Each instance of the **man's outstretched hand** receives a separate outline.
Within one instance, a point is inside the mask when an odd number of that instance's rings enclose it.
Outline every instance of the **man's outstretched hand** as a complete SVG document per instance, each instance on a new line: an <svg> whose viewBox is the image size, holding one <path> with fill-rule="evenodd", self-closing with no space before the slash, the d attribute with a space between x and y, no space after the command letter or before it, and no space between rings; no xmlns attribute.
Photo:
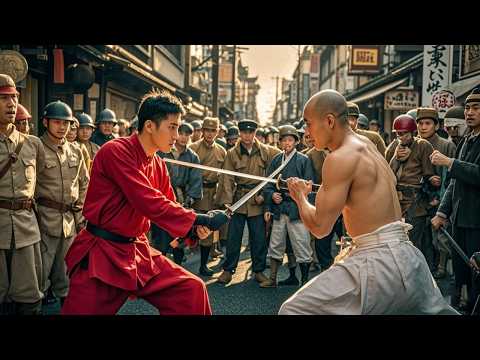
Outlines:
<svg viewBox="0 0 480 360"><path fill-rule="evenodd" d="M222 225L226 224L229 220L229 218L225 211L221 210L212 210L205 214L196 214L196 218L194 224L195 225L205 226L212 231L218 230Z"/></svg>

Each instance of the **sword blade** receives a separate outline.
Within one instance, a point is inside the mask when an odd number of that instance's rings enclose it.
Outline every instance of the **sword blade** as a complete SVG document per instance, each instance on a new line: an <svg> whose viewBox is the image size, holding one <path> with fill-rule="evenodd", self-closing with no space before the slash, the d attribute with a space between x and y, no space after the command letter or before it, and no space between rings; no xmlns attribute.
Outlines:
<svg viewBox="0 0 480 360"><path fill-rule="evenodd" d="M458 254L467 265L467 266L471 267L470 261L468 257L465 253L451 236L443 227L440 227L441 232L446 236L450 243L456 251Z"/></svg>
<svg viewBox="0 0 480 360"><path fill-rule="evenodd" d="M228 208L229 213L232 214L248 201L252 197L262 188L270 181L277 182L274 178L286 166L293 156L295 152L292 152L278 168L274 171L266 178L251 190L247 193L234 204Z"/></svg>
<svg viewBox="0 0 480 360"><path fill-rule="evenodd" d="M168 158L164 158L163 160L168 163L193 168L197 168L202 170L209 171L240 177L246 178L254 180L265 181L273 183L277 183L276 179L271 178L243 173L238 172L209 166L200 164L196 164Z"/></svg>

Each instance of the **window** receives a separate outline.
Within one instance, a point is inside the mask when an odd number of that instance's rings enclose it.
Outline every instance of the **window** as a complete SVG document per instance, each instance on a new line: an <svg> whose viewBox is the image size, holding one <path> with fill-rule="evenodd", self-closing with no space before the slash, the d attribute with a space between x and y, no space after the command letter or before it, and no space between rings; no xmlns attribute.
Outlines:
<svg viewBox="0 0 480 360"><path fill-rule="evenodd" d="M182 56L183 52L182 45L160 45L165 49L174 57L178 64L182 64Z"/></svg>

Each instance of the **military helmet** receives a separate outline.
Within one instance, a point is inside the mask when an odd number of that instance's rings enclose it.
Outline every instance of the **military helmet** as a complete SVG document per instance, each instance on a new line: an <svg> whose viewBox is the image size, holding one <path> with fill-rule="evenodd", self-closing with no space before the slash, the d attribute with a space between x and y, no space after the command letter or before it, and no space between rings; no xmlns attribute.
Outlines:
<svg viewBox="0 0 480 360"><path fill-rule="evenodd" d="M111 122L115 124L119 123L118 122L116 118L116 115L114 111L110 109L106 108L100 112L97 118L97 124L103 122Z"/></svg>
<svg viewBox="0 0 480 360"><path fill-rule="evenodd" d="M84 112L77 114L76 118L78 119L79 123L79 127L84 126L88 126L92 128L93 128L97 127L95 126L92 119L90 115Z"/></svg>
<svg viewBox="0 0 480 360"><path fill-rule="evenodd" d="M46 105L43 112L43 118L52 119L64 120L73 122L73 116L72 111L69 105L59 100L57 100Z"/></svg>
<svg viewBox="0 0 480 360"><path fill-rule="evenodd" d="M263 128L258 128L256 134L256 135L264 137L266 137L265 129Z"/></svg>
<svg viewBox="0 0 480 360"><path fill-rule="evenodd" d="M73 121L70 126L71 129L78 129L79 127L79 120L75 117L73 117Z"/></svg>
<svg viewBox="0 0 480 360"><path fill-rule="evenodd" d="M182 122L178 129L179 132L184 132L190 135L193 134L194 129L192 125L191 124L186 122Z"/></svg>
<svg viewBox="0 0 480 360"><path fill-rule="evenodd" d="M411 116L407 114L403 114L396 117L393 123L393 131L395 132L400 131L415 132L417 129L416 123L415 119Z"/></svg>
<svg viewBox="0 0 480 360"><path fill-rule="evenodd" d="M417 110L416 108L414 109L409 110L406 114L411 116L412 117L416 120L417 116Z"/></svg>
<svg viewBox="0 0 480 360"><path fill-rule="evenodd" d="M17 109L15 120L28 120L32 118L32 117L28 111L24 106L19 103L18 102Z"/></svg>
<svg viewBox="0 0 480 360"><path fill-rule="evenodd" d="M269 129L269 133L274 133L272 134L279 133L278 127L277 129L275 126L270 126Z"/></svg>
<svg viewBox="0 0 480 360"><path fill-rule="evenodd" d="M359 124L367 128L369 127L369 122L367 116L361 113L358 116L358 124Z"/></svg>
<svg viewBox="0 0 480 360"><path fill-rule="evenodd" d="M232 121L226 121L225 124L224 124L227 129L227 131L230 127L235 126L234 122Z"/></svg>
<svg viewBox="0 0 480 360"><path fill-rule="evenodd" d="M239 128L236 126L231 126L228 130L226 136L227 140L228 139L238 138L239 136Z"/></svg>
<svg viewBox="0 0 480 360"><path fill-rule="evenodd" d="M228 129L227 128L224 124L220 124L219 127L220 130L225 132L226 133Z"/></svg>
<svg viewBox="0 0 480 360"><path fill-rule="evenodd" d="M202 129L202 125L203 125L201 120L195 120L191 122L192 127L193 125L194 130L200 130Z"/></svg>
<svg viewBox="0 0 480 360"><path fill-rule="evenodd" d="M215 142L218 144L225 148L226 148L227 144L225 140L226 139L221 138L217 138L216 137Z"/></svg>
<svg viewBox="0 0 480 360"><path fill-rule="evenodd" d="M279 139L281 139L286 136L293 136L298 142L299 138L299 135L296 128L292 125L284 125L279 127Z"/></svg>

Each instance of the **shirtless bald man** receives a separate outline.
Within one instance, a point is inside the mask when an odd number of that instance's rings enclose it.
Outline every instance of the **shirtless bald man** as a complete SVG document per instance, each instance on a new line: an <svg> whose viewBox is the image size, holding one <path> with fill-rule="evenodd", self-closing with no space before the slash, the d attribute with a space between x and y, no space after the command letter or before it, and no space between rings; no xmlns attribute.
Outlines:
<svg viewBox="0 0 480 360"><path fill-rule="evenodd" d="M314 95L306 104L304 110L306 130L311 136L317 149L328 148L331 152L326 158L322 172L322 185L316 196L315 207L308 203L307 196L311 189L311 184L296 178L288 179L290 195L298 205L301 217L305 225L316 238L321 239L330 233L338 217L342 212L347 231L352 237L352 246L338 255L334 265L308 282L281 306L279 314L343 314L347 315L362 314L458 314L443 298L433 278L423 255L409 240L408 231L412 226L401 221L401 209L395 188L396 180L386 161L371 142L351 130L347 121L347 102L341 94L333 90L324 90Z"/></svg>

